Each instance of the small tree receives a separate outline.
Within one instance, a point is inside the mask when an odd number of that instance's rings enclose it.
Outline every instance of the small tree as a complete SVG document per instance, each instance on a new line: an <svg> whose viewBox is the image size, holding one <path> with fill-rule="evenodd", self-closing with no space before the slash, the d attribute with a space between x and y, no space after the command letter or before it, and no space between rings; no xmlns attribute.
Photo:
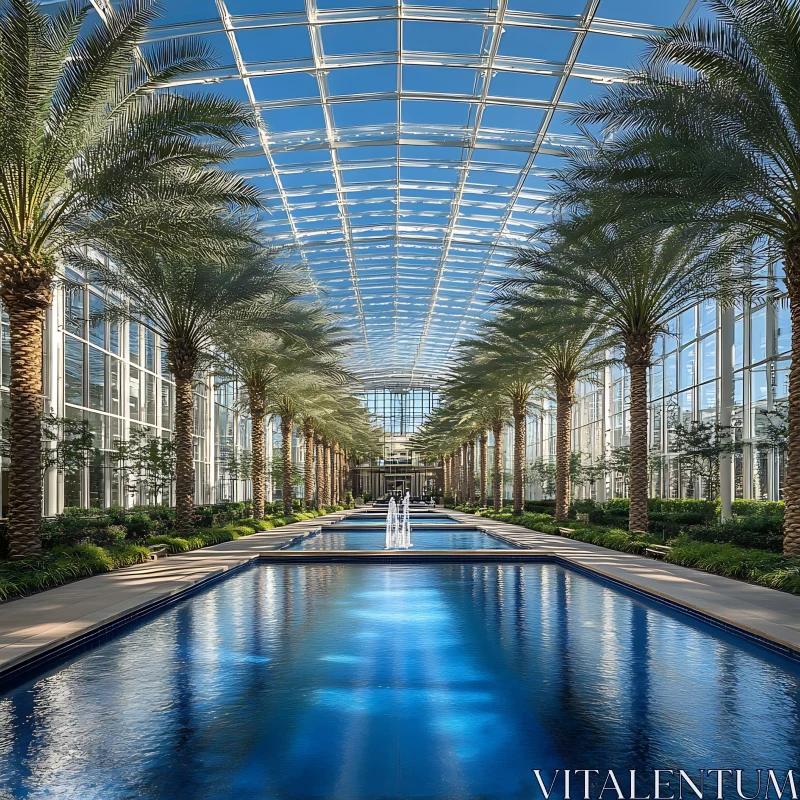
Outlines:
<svg viewBox="0 0 800 800"><path fill-rule="evenodd" d="M756 426L757 433L756 446L759 451L766 451L771 450L783 455L786 451L788 436L788 402L777 403L773 410L759 409L757 413Z"/></svg>
<svg viewBox="0 0 800 800"><path fill-rule="evenodd" d="M548 498L554 497L556 487L556 466L554 462L538 459L528 464L527 472L531 479L540 483L542 488L543 494Z"/></svg>
<svg viewBox="0 0 800 800"><path fill-rule="evenodd" d="M733 426L723 426L716 422L707 422L693 421L688 424L678 423L675 428L674 439L677 452L677 462L687 478L690 489L692 480L699 479L704 490L705 499L712 501L716 498L719 488L719 463L722 455L731 454L741 451L741 444L736 441Z"/></svg>
<svg viewBox="0 0 800 800"><path fill-rule="evenodd" d="M60 418L51 414L42 418L40 464L40 476L43 480L48 469L54 468L63 473L76 471L85 467L90 463L94 452L94 435L87 421L68 418ZM4 459L10 458L10 421L5 419L2 426L2 441L0 441L0 456Z"/></svg>
<svg viewBox="0 0 800 800"><path fill-rule="evenodd" d="M145 430L131 430L131 440L115 440L114 448L111 452L112 469L124 478L128 492L134 497L143 491L155 504L167 503L176 472L176 448L173 440L163 439L150 435Z"/></svg>

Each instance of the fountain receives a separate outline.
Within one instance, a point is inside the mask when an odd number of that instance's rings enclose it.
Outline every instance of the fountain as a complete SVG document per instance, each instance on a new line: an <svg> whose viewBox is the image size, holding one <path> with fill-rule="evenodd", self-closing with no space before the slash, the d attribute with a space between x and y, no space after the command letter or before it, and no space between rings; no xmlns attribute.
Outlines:
<svg viewBox="0 0 800 800"><path fill-rule="evenodd" d="M411 532L410 523L410 493L406 493L400 511L394 497L390 498L387 514L385 549L406 549L412 547L410 536Z"/></svg>

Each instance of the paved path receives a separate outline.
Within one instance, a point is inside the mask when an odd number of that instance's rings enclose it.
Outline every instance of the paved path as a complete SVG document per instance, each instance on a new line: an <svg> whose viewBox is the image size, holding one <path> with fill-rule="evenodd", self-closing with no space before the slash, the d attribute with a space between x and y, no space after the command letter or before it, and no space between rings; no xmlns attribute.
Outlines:
<svg viewBox="0 0 800 800"><path fill-rule="evenodd" d="M247 563L263 552L278 549L294 538L319 527L322 522L340 519L349 512L337 512L323 517L296 523L266 532L253 534L233 541L83 579L30 596L0 604L0 676L20 664L52 648L81 637L122 617L126 617L156 602L165 600L203 582Z"/></svg>
<svg viewBox="0 0 800 800"><path fill-rule="evenodd" d="M618 581L695 610L707 616L780 644L800 654L800 596L794 595L697 570L666 563L642 556L624 553L562 537L537 532L515 525L451 510L447 510L450 516L476 525L512 543L553 553L564 559Z"/></svg>
<svg viewBox="0 0 800 800"><path fill-rule="evenodd" d="M188 553L99 575L0 605L0 675L30 659L173 596L257 558L259 554L281 548L293 538L318 528L320 524L358 512L340 512ZM518 526L449 510L436 509L462 521L472 523L504 539L528 548L556 554L566 561L695 610L707 616L783 645L800 654L800 597L674 565L529 530Z"/></svg>

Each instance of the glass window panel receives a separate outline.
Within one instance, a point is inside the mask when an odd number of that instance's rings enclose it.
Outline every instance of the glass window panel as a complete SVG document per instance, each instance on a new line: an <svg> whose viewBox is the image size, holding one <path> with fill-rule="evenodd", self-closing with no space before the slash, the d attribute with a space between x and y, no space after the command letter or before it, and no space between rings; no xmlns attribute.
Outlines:
<svg viewBox="0 0 800 800"><path fill-rule="evenodd" d="M783 360L776 363L774 391L774 399L778 400L787 398L789 393L789 375L790 361Z"/></svg>
<svg viewBox="0 0 800 800"><path fill-rule="evenodd" d="M66 335L64 340L65 402L80 405L84 405L84 347L82 343Z"/></svg>
<svg viewBox="0 0 800 800"><path fill-rule="evenodd" d="M150 374L145 374L145 394L146 420L147 424L156 425L156 407L155 384L155 377Z"/></svg>
<svg viewBox="0 0 800 800"><path fill-rule="evenodd" d="M155 335L153 331L147 328L144 328L145 352L145 361L144 365L147 370L155 371Z"/></svg>
<svg viewBox="0 0 800 800"><path fill-rule="evenodd" d="M696 324L696 307L693 307L680 314L680 336L681 344L685 344L694 339L697 335Z"/></svg>
<svg viewBox="0 0 800 800"><path fill-rule="evenodd" d="M733 405L741 407L743 404L743 388L744 382L742 373L740 373L734 377L733 388Z"/></svg>
<svg viewBox="0 0 800 800"><path fill-rule="evenodd" d="M120 398L121 388L121 369L122 365L120 361L114 358L110 358L110 401L111 405L110 410L112 414L121 414Z"/></svg>
<svg viewBox="0 0 800 800"><path fill-rule="evenodd" d="M140 375L138 368L130 367L129 370L129 414L131 419L139 421L141 416Z"/></svg>
<svg viewBox="0 0 800 800"><path fill-rule="evenodd" d="M663 376L663 364L657 364L651 368L650 381L650 398L652 400L662 397L664 385Z"/></svg>
<svg viewBox="0 0 800 800"><path fill-rule="evenodd" d="M171 389L170 384L162 380L161 389L161 427L171 430Z"/></svg>
<svg viewBox="0 0 800 800"><path fill-rule="evenodd" d="M680 381L679 388L684 389L692 386L695 382L695 364L696 358L695 345L693 344L682 349L680 353L680 372L679 379Z"/></svg>
<svg viewBox="0 0 800 800"><path fill-rule="evenodd" d="M105 355L99 350L93 347L89 347L89 406L94 409L105 411Z"/></svg>
<svg viewBox="0 0 800 800"><path fill-rule="evenodd" d="M105 304L103 298L91 292L89 294L89 338L90 342L104 348L106 346L105 337L105 320L102 315L105 309Z"/></svg>
<svg viewBox="0 0 800 800"><path fill-rule="evenodd" d="M741 369L744 364L744 322L743 318L740 318L734 322L734 369Z"/></svg>
<svg viewBox="0 0 800 800"><path fill-rule="evenodd" d="M699 309L700 317L700 334L709 333L715 329L717 325L717 305L715 299L709 299L702 302Z"/></svg>
<svg viewBox="0 0 800 800"><path fill-rule="evenodd" d="M685 391L678 394L680 422L687 426L694 418L694 404L693 391Z"/></svg>
<svg viewBox="0 0 800 800"><path fill-rule="evenodd" d="M65 292L65 326L68 331L76 336L83 338L85 337L84 315L84 294L85 290L83 286L68 286Z"/></svg>
<svg viewBox="0 0 800 800"><path fill-rule="evenodd" d="M717 350L716 346L717 340L716 335L712 334L701 341L701 368L700 381L707 381L716 378L716 358Z"/></svg>
<svg viewBox="0 0 800 800"><path fill-rule="evenodd" d="M677 357L675 353L672 353L664 358L664 394L670 394L677 390Z"/></svg>
<svg viewBox="0 0 800 800"><path fill-rule="evenodd" d="M714 410L716 413L717 403L717 381L711 381L711 382L703 384L699 387L699 401L701 410Z"/></svg>
<svg viewBox="0 0 800 800"><path fill-rule="evenodd" d="M751 314L751 348L750 359L751 363L757 363L766 359L767 355L766 307L763 306L759 309Z"/></svg>
<svg viewBox="0 0 800 800"><path fill-rule="evenodd" d="M761 367L751 370L751 403L767 402L767 373L765 367Z"/></svg>
<svg viewBox="0 0 800 800"><path fill-rule="evenodd" d="M118 321L113 320L109 322L109 348L112 353L119 355L120 353L120 325Z"/></svg>
<svg viewBox="0 0 800 800"><path fill-rule="evenodd" d="M791 319L788 301L777 303L775 311L777 353L780 354L789 352L791 348Z"/></svg>
<svg viewBox="0 0 800 800"><path fill-rule="evenodd" d="M140 327L139 323L131 322L129 325L129 355L131 363L139 364L140 344Z"/></svg>

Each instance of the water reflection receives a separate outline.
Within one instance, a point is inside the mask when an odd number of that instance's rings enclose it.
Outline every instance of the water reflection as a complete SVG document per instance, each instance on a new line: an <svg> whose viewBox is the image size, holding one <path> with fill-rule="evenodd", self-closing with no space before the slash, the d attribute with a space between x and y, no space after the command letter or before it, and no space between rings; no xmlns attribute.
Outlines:
<svg viewBox="0 0 800 800"><path fill-rule="evenodd" d="M562 767L612 769L682 768L690 771L717 766L788 768L798 762L798 673L795 667L552 565L342 565L260 566L233 577L0 698L0 797L186 800L193 798L513 798L538 796L530 770Z"/></svg>

